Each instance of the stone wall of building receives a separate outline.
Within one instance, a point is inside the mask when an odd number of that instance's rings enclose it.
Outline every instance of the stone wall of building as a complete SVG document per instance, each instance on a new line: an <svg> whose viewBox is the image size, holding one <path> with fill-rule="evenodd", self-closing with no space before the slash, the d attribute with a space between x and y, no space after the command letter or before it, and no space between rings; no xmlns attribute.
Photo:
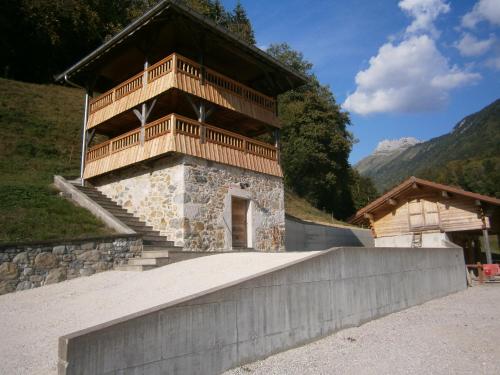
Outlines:
<svg viewBox="0 0 500 375"><path fill-rule="evenodd" d="M117 265L125 264L128 258L139 256L142 251L142 239L136 236L115 236L99 238L53 242L48 242L36 244L16 244L0 246L0 295L11 292L33 288L100 272L113 269Z"/></svg>
<svg viewBox="0 0 500 375"><path fill-rule="evenodd" d="M184 249L191 250L213 251L218 250L230 250L232 245L231 200L232 196L248 200L248 247L261 251L284 251L285 220L283 183L281 178L263 174L235 167L223 165L205 160L191 157L184 159L185 172L184 229Z"/></svg>
<svg viewBox="0 0 500 375"><path fill-rule="evenodd" d="M183 232L182 217L184 197L184 168L181 156L175 156L160 159L154 162L148 167L143 165L133 166L99 178L91 181L101 192L138 218L151 226L179 246L183 246Z"/></svg>
<svg viewBox="0 0 500 375"><path fill-rule="evenodd" d="M135 166L91 181L101 192L174 242L176 246L181 246L187 251L232 251L231 197L236 196L248 200L248 232L248 247L261 251L284 251L285 214L283 182L280 178L188 156L177 155L157 160L147 166Z"/></svg>

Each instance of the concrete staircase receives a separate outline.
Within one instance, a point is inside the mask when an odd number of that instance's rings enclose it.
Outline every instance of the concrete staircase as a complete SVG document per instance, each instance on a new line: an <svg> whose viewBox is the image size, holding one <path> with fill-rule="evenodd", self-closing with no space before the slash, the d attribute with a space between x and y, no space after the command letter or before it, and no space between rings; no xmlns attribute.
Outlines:
<svg viewBox="0 0 500 375"><path fill-rule="evenodd" d="M103 194L94 187L88 186L81 186L77 183L72 185L90 199L114 216L129 228L142 235L143 243L143 250L141 257L128 259L128 265L120 265L117 269L125 271L144 271L165 265L171 262L169 255L169 251L182 251L181 247L175 247L173 242L168 240L157 231L124 209L119 205Z"/></svg>

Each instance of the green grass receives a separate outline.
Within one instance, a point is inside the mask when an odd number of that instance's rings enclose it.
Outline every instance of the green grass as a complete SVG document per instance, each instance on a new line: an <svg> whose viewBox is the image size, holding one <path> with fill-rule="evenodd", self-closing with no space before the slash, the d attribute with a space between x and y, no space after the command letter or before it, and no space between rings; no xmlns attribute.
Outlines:
<svg viewBox="0 0 500 375"><path fill-rule="evenodd" d="M285 209L287 214L305 221L313 222L331 226L351 226L351 225L333 218L331 214L320 210L311 205L309 202L304 199L299 197L291 191L285 190Z"/></svg>
<svg viewBox="0 0 500 375"><path fill-rule="evenodd" d="M50 186L54 175L79 176L79 150L83 95L80 90L51 85L38 85L0 79L0 243L44 240L102 235L111 233L104 225L87 211L77 207L59 196Z"/></svg>

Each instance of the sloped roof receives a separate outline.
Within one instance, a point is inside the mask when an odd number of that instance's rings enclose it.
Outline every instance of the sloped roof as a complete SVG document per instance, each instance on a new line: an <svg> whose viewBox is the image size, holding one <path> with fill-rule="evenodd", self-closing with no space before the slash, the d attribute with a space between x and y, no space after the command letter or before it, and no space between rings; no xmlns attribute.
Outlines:
<svg viewBox="0 0 500 375"><path fill-rule="evenodd" d="M270 77L274 87L270 90L277 94L302 85L306 82L307 78L253 45L247 43L227 30L206 17L194 11L177 0L163 0L131 23L120 32L60 74L54 77L56 81L62 82L67 79L83 86L90 72L96 72L103 66L110 63L123 49L132 49L143 43L158 49L164 48L167 42L162 39L160 29L175 22L176 17L182 17L181 23L186 27L185 32L177 32L170 30L166 35L184 39L193 44L194 31L200 30L203 36L212 41L212 46L224 47L216 51L211 50L205 51L214 55L221 54L225 55L242 69L244 64L248 67L258 65L266 72L261 74ZM108 71L118 68L114 64ZM257 79L255 72L249 75Z"/></svg>
<svg viewBox="0 0 500 375"><path fill-rule="evenodd" d="M415 184L440 191L444 191L449 193L466 197L500 207L500 199L468 191L458 188L422 179L412 176L399 185L356 212L356 214L349 218L348 222L355 224L364 220L364 215L373 212L380 208L390 199L396 198L409 189Z"/></svg>

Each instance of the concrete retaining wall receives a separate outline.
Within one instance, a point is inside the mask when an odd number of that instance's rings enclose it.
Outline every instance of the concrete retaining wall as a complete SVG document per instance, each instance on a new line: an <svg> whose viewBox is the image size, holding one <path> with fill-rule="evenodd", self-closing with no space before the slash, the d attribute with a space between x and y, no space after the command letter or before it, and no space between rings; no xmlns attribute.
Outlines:
<svg viewBox="0 0 500 375"><path fill-rule="evenodd" d="M334 227L306 222L289 216L287 216L285 225L286 229L285 246L287 251L300 251L323 250L334 247L351 246L359 246L374 247L374 241L370 230L357 228L339 227Z"/></svg>
<svg viewBox="0 0 500 375"><path fill-rule="evenodd" d="M366 248L358 247L327 250L271 271L184 299L60 338L59 345L59 374L216 374L228 369L310 341L346 327L358 325L369 320L466 288L463 256L461 248L422 249L386 248Z"/></svg>

